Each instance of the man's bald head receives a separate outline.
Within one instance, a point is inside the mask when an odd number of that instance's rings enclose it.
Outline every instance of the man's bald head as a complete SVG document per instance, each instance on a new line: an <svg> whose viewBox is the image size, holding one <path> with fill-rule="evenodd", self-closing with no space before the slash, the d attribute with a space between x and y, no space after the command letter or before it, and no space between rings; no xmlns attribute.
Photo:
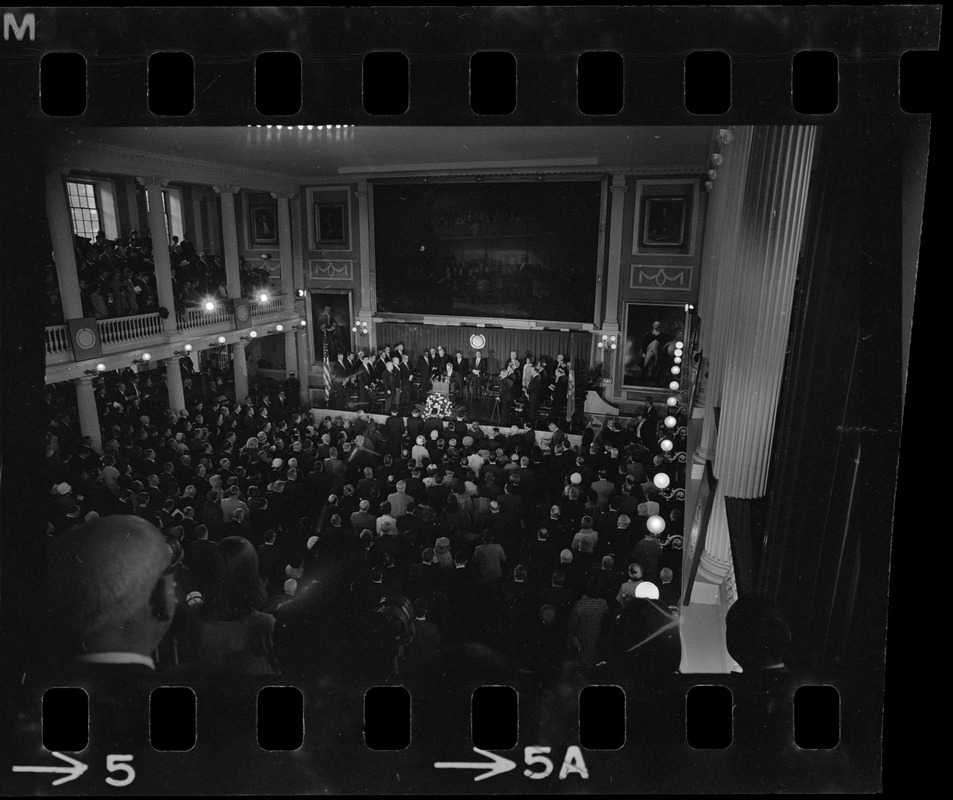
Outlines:
<svg viewBox="0 0 953 800"><path fill-rule="evenodd" d="M97 519L68 531L56 540L50 562L48 576L48 608L56 636L64 655L101 652L134 652L148 656L166 632L174 611L173 583L164 575L173 555L165 539L154 526L139 517L116 515Z"/></svg>

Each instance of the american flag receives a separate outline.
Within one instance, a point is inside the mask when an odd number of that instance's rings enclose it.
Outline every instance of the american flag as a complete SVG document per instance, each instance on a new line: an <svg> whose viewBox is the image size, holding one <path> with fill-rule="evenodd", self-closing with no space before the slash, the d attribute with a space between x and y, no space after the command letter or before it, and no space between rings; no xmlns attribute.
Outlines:
<svg viewBox="0 0 953 800"><path fill-rule="evenodd" d="M327 339L325 338L323 342L323 378L326 401L329 407L331 396L331 387L330 366Z"/></svg>
<svg viewBox="0 0 953 800"><path fill-rule="evenodd" d="M575 374L574 369L570 367L568 371L567 397L566 408L566 420L570 422L575 410Z"/></svg>

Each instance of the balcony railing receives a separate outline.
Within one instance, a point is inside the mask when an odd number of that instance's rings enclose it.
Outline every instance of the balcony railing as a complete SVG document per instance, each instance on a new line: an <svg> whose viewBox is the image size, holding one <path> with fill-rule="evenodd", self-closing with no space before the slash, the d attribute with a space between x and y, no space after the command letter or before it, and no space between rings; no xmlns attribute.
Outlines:
<svg viewBox="0 0 953 800"><path fill-rule="evenodd" d="M161 338L165 335L162 319L158 313L97 320L103 346L107 353L123 351L125 345ZM202 308L189 308L184 313L175 315L177 331L195 333L201 331L220 332L233 328L233 314L224 308L217 308L210 312ZM72 360L72 347L68 327L64 325L48 326L45 333L45 344L48 364L65 363ZM266 301L251 300L249 304L252 319L259 320L294 312L294 297L279 295L270 298Z"/></svg>
<svg viewBox="0 0 953 800"><path fill-rule="evenodd" d="M53 355L70 351L71 348L68 329L66 325L47 326L45 335L46 355Z"/></svg>
<svg viewBox="0 0 953 800"><path fill-rule="evenodd" d="M145 314L97 320L103 345L130 342L162 335L163 331L162 319L158 313Z"/></svg>
<svg viewBox="0 0 953 800"><path fill-rule="evenodd" d="M182 314L177 314L177 329L181 331L192 330L224 324L232 322L232 313L224 308L217 308L212 311L207 311L203 308L189 308Z"/></svg>
<svg viewBox="0 0 953 800"><path fill-rule="evenodd" d="M284 312L285 304L285 300L284 296L274 296L263 302L259 300L254 300L250 301L250 305L251 315L253 319L280 314Z"/></svg>

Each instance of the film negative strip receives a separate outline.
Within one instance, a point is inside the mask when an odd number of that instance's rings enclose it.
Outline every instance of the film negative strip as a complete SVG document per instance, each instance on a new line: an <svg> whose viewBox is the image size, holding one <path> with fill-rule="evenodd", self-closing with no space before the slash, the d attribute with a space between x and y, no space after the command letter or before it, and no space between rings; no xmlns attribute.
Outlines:
<svg viewBox="0 0 953 800"><path fill-rule="evenodd" d="M937 636L921 607L940 610L937 542L909 533L936 501L927 458L899 461L905 408L917 437L932 429L938 382L923 322L933 274L917 270L921 252L937 252L938 108L939 6L727 7L4 9L0 61L3 155L0 544L0 794L879 792L901 784L909 713L934 706L933 685L896 652ZM419 444L409 437L414 403L449 418ZM452 462L461 465L416 486L415 466ZM432 351L447 377L431 385L429 346L440 343L465 355ZM502 477L495 491L469 482L473 465ZM424 386L398 380L405 349ZM369 353L366 382L346 353ZM405 490L419 507L401 524ZM922 772L937 745L921 742ZM485 380L484 354L500 381Z"/></svg>

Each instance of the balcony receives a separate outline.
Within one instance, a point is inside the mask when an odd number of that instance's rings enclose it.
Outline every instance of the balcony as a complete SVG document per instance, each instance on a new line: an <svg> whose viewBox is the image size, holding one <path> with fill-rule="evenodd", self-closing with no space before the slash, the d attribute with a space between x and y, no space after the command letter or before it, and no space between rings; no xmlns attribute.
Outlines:
<svg viewBox="0 0 953 800"><path fill-rule="evenodd" d="M162 318L157 312L130 316L97 320L104 355L110 355L165 343L180 338L185 341L191 338L224 333L234 329L233 314L222 307L209 312L201 308L189 308L184 313L176 315L176 330L181 336L164 332ZM74 362L68 327L64 325L47 326L45 334L46 361L48 367ZM265 301L254 299L249 301L252 320L256 323L265 323L295 314L295 305L293 296L274 296Z"/></svg>

